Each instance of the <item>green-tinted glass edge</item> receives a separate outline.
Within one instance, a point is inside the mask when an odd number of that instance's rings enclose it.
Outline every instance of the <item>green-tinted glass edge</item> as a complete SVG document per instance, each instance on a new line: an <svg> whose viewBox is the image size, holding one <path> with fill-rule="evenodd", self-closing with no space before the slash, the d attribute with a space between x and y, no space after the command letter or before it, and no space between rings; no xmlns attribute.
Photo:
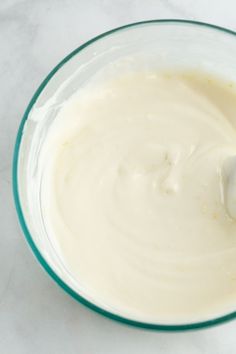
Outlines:
<svg viewBox="0 0 236 354"><path fill-rule="evenodd" d="M132 320L112 313L97 306L77 293L64 282L53 270L48 264L41 254L33 240L26 224L21 206L18 188L18 160L20 147L24 126L30 112L34 104L41 93L50 80L59 69L75 55L94 42L118 31L137 26L155 23L160 24L168 23L171 24L181 24L194 25L202 27L206 27L232 35L236 37L236 32L222 27L207 23L202 22L178 19L162 19L158 20L148 20L125 25L111 30L93 38L77 48L68 55L57 65L53 69L43 81L38 88L32 98L25 112L20 124L17 135L13 155L12 182L13 194L17 213L20 224L26 239L36 257L45 270L53 279L57 284L76 300L92 310L110 319L132 326L146 329L166 331L179 331L199 329L219 324L232 319L236 318L236 311L220 317L213 319L196 323L168 325L160 324L148 323Z"/></svg>

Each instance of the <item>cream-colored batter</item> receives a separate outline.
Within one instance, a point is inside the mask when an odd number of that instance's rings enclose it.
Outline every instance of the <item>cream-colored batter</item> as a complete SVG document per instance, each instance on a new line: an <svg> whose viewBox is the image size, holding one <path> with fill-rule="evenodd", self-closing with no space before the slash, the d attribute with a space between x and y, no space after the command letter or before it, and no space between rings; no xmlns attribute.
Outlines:
<svg viewBox="0 0 236 354"><path fill-rule="evenodd" d="M42 187L42 208L48 233L57 246L65 266L91 300L121 315L145 321L172 323L189 322L214 317L236 308L236 222L229 211L235 206L230 195L236 196L231 170L235 168L231 163L236 155L236 93L232 85L201 73L140 71L94 82L66 102L52 126L45 142L45 148L48 152Z"/></svg>

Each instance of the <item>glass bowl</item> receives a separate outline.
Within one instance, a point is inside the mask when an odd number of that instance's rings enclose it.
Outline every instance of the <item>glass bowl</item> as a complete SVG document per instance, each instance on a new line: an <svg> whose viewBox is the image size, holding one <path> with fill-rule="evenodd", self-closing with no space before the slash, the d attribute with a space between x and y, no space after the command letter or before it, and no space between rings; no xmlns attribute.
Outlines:
<svg viewBox="0 0 236 354"><path fill-rule="evenodd" d="M110 31L96 37L79 47L62 60L49 74L36 91L27 108L20 125L15 146L13 165L13 190L16 208L20 223L26 238L34 254L50 276L69 294L78 301L97 312L110 318L133 326L159 330L186 330L200 328L217 324L236 317L236 298L235 300L235 312L223 314L217 318L208 318L204 321L193 323L149 323L126 317L109 309L103 304L99 304L81 289L66 270L59 258L47 233L43 220L40 203L40 151L52 123L61 107L62 102L74 93L77 89L81 87L95 74L106 65L116 61L120 58L128 58L134 54L139 56L144 65L154 65L158 68L182 68L199 69L228 78L232 81L236 81L236 68L235 64L236 52L236 33L226 29L204 23L180 20L151 20L127 25Z"/></svg>

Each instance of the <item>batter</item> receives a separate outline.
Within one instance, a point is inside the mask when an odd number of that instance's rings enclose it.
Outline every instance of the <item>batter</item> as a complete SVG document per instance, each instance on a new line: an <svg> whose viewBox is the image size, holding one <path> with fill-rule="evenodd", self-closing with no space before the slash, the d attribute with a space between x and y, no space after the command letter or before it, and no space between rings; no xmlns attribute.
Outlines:
<svg viewBox="0 0 236 354"><path fill-rule="evenodd" d="M200 72L170 72L140 71L92 82L66 102L52 125L44 145L48 155L43 176L41 203L46 227L68 271L90 299L101 306L123 316L144 321L171 323L194 322L217 316L236 309L236 222L233 215L235 206L236 194L234 174L236 150L236 94L233 85Z"/></svg>

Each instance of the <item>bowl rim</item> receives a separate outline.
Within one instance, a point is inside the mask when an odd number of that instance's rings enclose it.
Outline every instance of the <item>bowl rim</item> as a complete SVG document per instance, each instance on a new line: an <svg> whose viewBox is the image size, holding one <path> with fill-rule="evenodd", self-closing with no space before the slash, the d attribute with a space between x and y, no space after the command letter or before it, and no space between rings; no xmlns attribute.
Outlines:
<svg viewBox="0 0 236 354"><path fill-rule="evenodd" d="M60 61L49 73L36 90L27 107L19 126L16 138L13 155L12 176L12 187L15 206L19 222L24 235L33 253L41 265L53 280L67 293L73 298L90 309L108 318L134 327L162 331L182 331L200 329L223 323L236 318L236 310L225 315L203 321L190 323L178 324L171 324L151 323L134 320L116 314L102 308L88 300L74 290L62 280L50 266L45 259L36 245L31 235L24 217L23 210L20 199L18 184L18 167L20 149L24 127L30 112L41 93L60 68L72 58L88 46L104 37L112 35L112 34L129 28L152 24L162 25L164 24L193 26L212 29L218 32L222 32L236 37L236 32L226 28L204 22L180 19L155 19L131 23L113 29L94 37L78 47Z"/></svg>

